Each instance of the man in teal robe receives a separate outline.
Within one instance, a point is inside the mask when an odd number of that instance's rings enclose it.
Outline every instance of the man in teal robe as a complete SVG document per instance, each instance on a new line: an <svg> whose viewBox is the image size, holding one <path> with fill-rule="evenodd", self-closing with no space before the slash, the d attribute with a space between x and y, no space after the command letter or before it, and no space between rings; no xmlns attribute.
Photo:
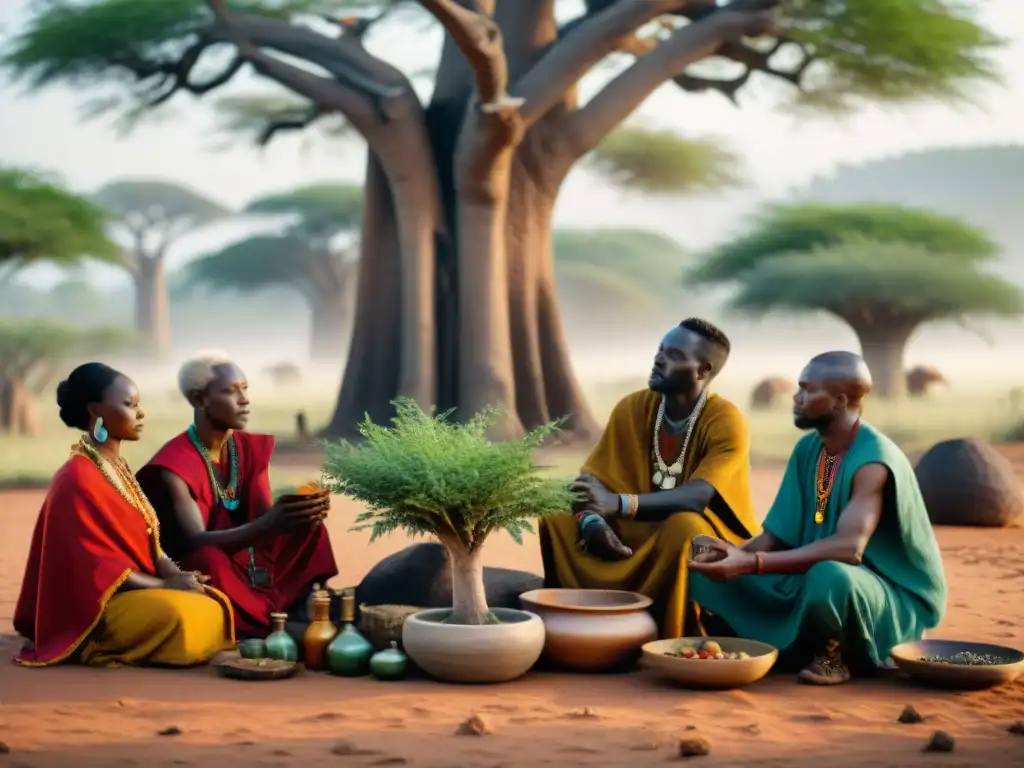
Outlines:
<svg viewBox="0 0 1024 768"><path fill-rule="evenodd" d="M694 542L698 552L690 566L690 595L707 617L706 627L724 624L718 631L767 642L804 666L797 678L806 683L829 685L850 681L851 672L886 666L892 646L917 639L940 622L946 609L947 585L940 553L910 461L890 439L861 419L861 402L871 388L871 378L863 359L850 352L827 352L812 359L802 372L794 402L794 423L800 429L813 430L797 443L761 534L740 547L712 539Z"/></svg>

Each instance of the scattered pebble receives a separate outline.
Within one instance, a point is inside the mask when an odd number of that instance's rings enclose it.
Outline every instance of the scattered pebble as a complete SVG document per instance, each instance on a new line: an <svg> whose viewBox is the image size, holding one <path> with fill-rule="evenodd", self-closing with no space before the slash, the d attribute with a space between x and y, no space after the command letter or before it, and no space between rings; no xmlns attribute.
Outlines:
<svg viewBox="0 0 1024 768"><path fill-rule="evenodd" d="M377 766L398 765L404 765L408 762L406 758L398 756L391 757L385 757L371 763L371 765Z"/></svg>
<svg viewBox="0 0 1024 768"><path fill-rule="evenodd" d="M956 745L956 741L951 735L944 731L935 731L922 751L927 752L950 752L954 751Z"/></svg>
<svg viewBox="0 0 1024 768"><path fill-rule="evenodd" d="M359 747L349 740L343 740L334 745L331 750L332 754L338 756L352 756L377 754L376 750L371 750Z"/></svg>
<svg viewBox="0 0 1024 768"><path fill-rule="evenodd" d="M157 732L157 735L162 736L175 736L180 735L183 733L181 729L176 726L170 726Z"/></svg>
<svg viewBox="0 0 1024 768"><path fill-rule="evenodd" d="M6 755L11 753L11 748L6 742L0 741L0 755Z"/></svg>
<svg viewBox="0 0 1024 768"><path fill-rule="evenodd" d="M917 724L921 723L925 720L912 705L906 705L898 718L898 722L905 724Z"/></svg>
<svg viewBox="0 0 1024 768"><path fill-rule="evenodd" d="M474 714L459 725L455 732L455 735L466 735L477 736L490 735L492 731L484 720L478 715Z"/></svg>
<svg viewBox="0 0 1024 768"><path fill-rule="evenodd" d="M680 739L679 744L679 758L689 758L699 756L707 756L710 752L710 743L703 737L696 736Z"/></svg>
<svg viewBox="0 0 1024 768"><path fill-rule="evenodd" d="M1007 729L1009 733L1017 735L1024 736L1024 721L1018 721L1010 725Z"/></svg>
<svg viewBox="0 0 1024 768"><path fill-rule="evenodd" d="M565 717L575 719L597 718L600 716L589 707L585 707L581 710L577 710L569 713Z"/></svg>

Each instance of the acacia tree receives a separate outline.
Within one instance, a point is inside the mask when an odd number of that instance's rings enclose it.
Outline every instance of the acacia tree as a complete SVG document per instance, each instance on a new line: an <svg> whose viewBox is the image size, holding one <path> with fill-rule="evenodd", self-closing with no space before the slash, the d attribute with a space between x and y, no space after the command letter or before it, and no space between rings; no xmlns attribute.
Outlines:
<svg viewBox="0 0 1024 768"><path fill-rule="evenodd" d="M826 312L847 323L857 335L878 396L894 399L907 391L904 360L907 343L923 323L945 319L961 319L969 315L1017 316L1024 310L1021 293L1014 285L981 270L998 253L995 244L981 231L950 217L905 207L875 204L840 206L811 204L770 207L747 233L717 248L686 277L688 282L699 284L732 284L737 290L732 306L741 311L759 316L771 311Z"/></svg>
<svg viewBox="0 0 1024 768"><path fill-rule="evenodd" d="M71 265L86 257L106 261L117 261L118 250L105 233L106 215L102 208L66 190L56 178L24 170L0 167L0 282L7 282L15 272L37 261L49 261L63 265Z"/></svg>
<svg viewBox="0 0 1024 768"><path fill-rule="evenodd" d="M108 183L94 195L94 200L110 212L114 238L122 243L121 264L129 273L134 283L136 328L147 343L148 351L162 357L169 351L171 342L170 311L166 278L166 256L171 246L184 236L211 222L221 219L229 213L227 209L197 192L177 184L155 180L123 180Z"/></svg>
<svg viewBox="0 0 1024 768"><path fill-rule="evenodd" d="M785 25L775 23L776 0L737 0L721 6L710 0L585 0L586 13L559 29L555 0L419 0L446 30L430 102L422 104L408 76L364 47L365 33L387 14L359 19L339 18L352 4L337 0L158 0L54 0L42 5L7 50L6 64L37 88L60 82L86 85L137 80L144 105L165 102L180 90L202 95L226 83L247 65L301 97L305 106L268 122L263 137L340 113L368 142L361 266L350 359L329 433L350 435L365 412L379 423L393 415L392 401L398 394L468 416L490 405L505 406L496 433L511 436L565 414L567 431L586 436L597 427L572 369L555 295L550 233L555 201L567 173L606 139L663 83L672 82L687 92L719 92L731 99L756 79L800 86L800 104L836 109L869 97L893 102L966 96L978 80L994 77L990 55L1000 41L977 24L968 8L952 0L861 0L855 3L797 0L789 6ZM579 80L618 52L632 58L584 105L576 98ZM220 43L235 47L223 70L202 80L192 73L204 52ZM298 22L301 11L324 17L335 24L331 31ZM698 71L691 66L712 58L734 73ZM320 71L293 64L280 56L302 60Z"/></svg>
<svg viewBox="0 0 1024 768"><path fill-rule="evenodd" d="M248 204L242 213L287 217L286 227L280 233L255 235L201 257L187 265L184 277L188 284L249 291L283 284L292 286L308 300L312 316L310 351L313 359L336 359L342 356L350 329L351 305L354 293L351 289L357 266L354 242L362 216L362 189L347 185L316 185L259 198ZM338 242L346 236L349 242Z"/></svg>
<svg viewBox="0 0 1024 768"><path fill-rule="evenodd" d="M0 321L0 434L35 436L41 431L36 404L37 397L52 381L60 365L73 356L109 352L124 347L131 338L120 329L106 328L82 329L67 325L44 320L9 321Z"/></svg>

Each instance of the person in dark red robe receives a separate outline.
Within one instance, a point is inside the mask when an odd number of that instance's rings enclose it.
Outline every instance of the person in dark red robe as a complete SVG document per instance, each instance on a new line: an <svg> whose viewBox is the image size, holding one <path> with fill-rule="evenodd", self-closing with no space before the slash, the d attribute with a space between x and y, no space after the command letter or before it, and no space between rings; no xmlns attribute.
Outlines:
<svg viewBox="0 0 1024 768"><path fill-rule="evenodd" d="M184 568L206 574L213 586L230 597L234 610L236 633L239 637L265 637L271 630L270 613L288 613L293 620L306 620L305 603L314 584L324 583L339 573L327 531L322 523L330 506L329 494L325 491L290 501L274 503L269 484L269 465L274 446L274 436L244 432L249 417L248 383L242 370L222 354L203 354L185 363L179 373L179 389L194 408L194 421L187 431L168 441L137 475L160 520L165 551Z"/></svg>

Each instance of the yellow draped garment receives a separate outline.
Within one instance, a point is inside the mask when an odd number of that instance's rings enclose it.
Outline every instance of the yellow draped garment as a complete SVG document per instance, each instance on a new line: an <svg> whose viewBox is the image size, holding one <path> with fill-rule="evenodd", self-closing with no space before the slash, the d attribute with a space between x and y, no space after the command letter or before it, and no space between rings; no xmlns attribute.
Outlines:
<svg viewBox="0 0 1024 768"><path fill-rule="evenodd" d="M635 552L630 558L608 563L584 552L579 545L578 525L569 512L540 520L540 537L547 585L568 588L630 590L652 598L662 637L682 637L689 609L687 598L687 569L691 540L702 533L740 544L757 532L750 489L749 435L745 419L736 406L719 396L710 394L696 424L685 458L680 484L703 479L715 488L717 497L703 513L680 512L661 522L628 521L616 516L609 521L622 541ZM615 406L603 435L582 468L582 473L593 475L614 493L645 494L652 492L654 425L661 395L644 389L627 396ZM665 457L670 465L675 457Z"/></svg>

